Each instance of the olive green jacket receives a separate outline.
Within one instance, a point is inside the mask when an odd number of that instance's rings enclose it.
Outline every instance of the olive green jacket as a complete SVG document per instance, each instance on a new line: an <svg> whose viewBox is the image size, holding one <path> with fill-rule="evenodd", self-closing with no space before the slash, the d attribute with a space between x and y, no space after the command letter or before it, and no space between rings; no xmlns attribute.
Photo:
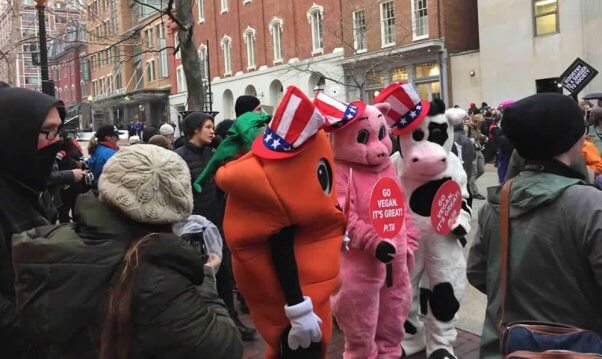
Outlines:
<svg viewBox="0 0 602 359"><path fill-rule="evenodd" d="M602 335L602 192L578 180L548 173L523 171L513 181L510 203L509 259L505 321L534 320L563 323L590 329ZM486 295L488 299L484 329L481 340L481 358L501 358L497 329L501 299L500 208L500 187L488 188L488 203L480 210L478 231L469 254L467 275L470 283Z"/></svg>

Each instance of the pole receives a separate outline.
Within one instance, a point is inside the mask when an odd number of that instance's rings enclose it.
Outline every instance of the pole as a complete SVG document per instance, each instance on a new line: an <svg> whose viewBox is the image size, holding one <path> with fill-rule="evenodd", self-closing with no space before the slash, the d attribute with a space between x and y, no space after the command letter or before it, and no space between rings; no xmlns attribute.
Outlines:
<svg viewBox="0 0 602 359"><path fill-rule="evenodd" d="M211 86L210 63L209 42L207 39L206 41L206 45L207 53L206 57L207 65L207 71L208 91L208 96L205 97L209 99L209 112L213 111L212 107L213 101Z"/></svg>
<svg viewBox="0 0 602 359"><path fill-rule="evenodd" d="M46 94L55 97L54 89L54 85L53 81L49 79L47 53L46 40L45 17L44 11L45 9L45 0L38 0L36 7L38 14L39 39L40 61L41 72L42 82L42 92Z"/></svg>

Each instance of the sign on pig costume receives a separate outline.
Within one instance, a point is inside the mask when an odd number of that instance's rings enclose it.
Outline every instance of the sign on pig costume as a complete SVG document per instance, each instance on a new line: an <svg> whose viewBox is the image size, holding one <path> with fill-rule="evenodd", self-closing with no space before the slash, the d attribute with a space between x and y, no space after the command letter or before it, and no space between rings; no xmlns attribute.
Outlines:
<svg viewBox="0 0 602 359"><path fill-rule="evenodd" d="M276 358L293 356L305 358L324 357L332 330L330 296L339 282L339 256L346 219L337 203L332 170L334 163L330 146L322 127L326 121L312 103L298 88L289 87L265 133L257 138L250 153L221 167L216 174L216 182L228 195L224 223L224 234L233 255L233 269L237 284L248 304L254 324L267 343L267 358Z"/></svg>
<svg viewBox="0 0 602 359"><path fill-rule="evenodd" d="M414 252L418 245L415 240L416 234L409 215L402 218L405 207L402 190L389 157L392 145L384 115L390 107L386 104L369 106L357 101L348 105L340 103L319 93L314 101L318 109L325 114L332 130L333 151L335 160L336 190L339 203L348 212L347 234L350 239L349 249L341 254L341 285L332 297L333 313L345 337L345 347L344 358L399 358L402 353L399 344L404 335L403 324L410 309L412 292L409 275ZM391 267L390 278L387 284L387 265Z"/></svg>
<svg viewBox="0 0 602 359"><path fill-rule="evenodd" d="M394 122L392 133L399 136L401 152L391 156L406 194L413 222L420 232L420 246L415 255L415 265L411 274L412 285L414 291L412 308L405 326L407 332L402 345L407 354L412 354L426 348L428 359L453 358L453 345L457 336L455 327L459 305L464 293L466 278L466 261L463 255L462 246L463 237L470 229L471 210L468 204L467 178L459 158L450 152L453 141L452 111L446 115L444 103L437 99L429 104L420 100L410 84L392 84L380 93L374 102L390 104L392 110L387 113L388 119ZM419 284L427 289L428 307L423 320L419 319ZM442 195L439 189L448 186L452 189ZM431 218L433 212L438 213L441 218ZM435 205L447 207L433 211ZM452 217L454 206L457 213Z"/></svg>

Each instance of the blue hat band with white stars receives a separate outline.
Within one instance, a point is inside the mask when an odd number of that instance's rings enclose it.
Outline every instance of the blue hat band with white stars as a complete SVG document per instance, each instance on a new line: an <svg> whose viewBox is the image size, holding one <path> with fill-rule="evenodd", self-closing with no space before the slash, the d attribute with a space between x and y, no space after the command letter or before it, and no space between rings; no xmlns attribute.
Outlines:
<svg viewBox="0 0 602 359"><path fill-rule="evenodd" d="M289 152L295 149L287 141L272 130L270 128L266 128L263 137L263 145L267 148L272 151L279 152Z"/></svg>
<svg viewBox="0 0 602 359"><path fill-rule="evenodd" d="M393 127L400 129L402 129L410 125L419 118L423 110L423 107L421 103L419 103L412 109L402 116L401 119L392 126Z"/></svg>

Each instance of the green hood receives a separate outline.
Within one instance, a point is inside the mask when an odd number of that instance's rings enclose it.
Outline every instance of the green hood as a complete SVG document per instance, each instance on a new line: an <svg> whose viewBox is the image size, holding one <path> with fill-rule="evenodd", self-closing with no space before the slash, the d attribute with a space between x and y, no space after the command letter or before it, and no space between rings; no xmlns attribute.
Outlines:
<svg viewBox="0 0 602 359"><path fill-rule="evenodd" d="M552 202L564 192L569 186L580 183L585 184L582 180L560 176L555 174L527 171L523 171L516 177L513 180L510 203L510 218L515 218L523 215L538 207ZM501 202L501 186L488 188L488 202L493 204L499 206Z"/></svg>

